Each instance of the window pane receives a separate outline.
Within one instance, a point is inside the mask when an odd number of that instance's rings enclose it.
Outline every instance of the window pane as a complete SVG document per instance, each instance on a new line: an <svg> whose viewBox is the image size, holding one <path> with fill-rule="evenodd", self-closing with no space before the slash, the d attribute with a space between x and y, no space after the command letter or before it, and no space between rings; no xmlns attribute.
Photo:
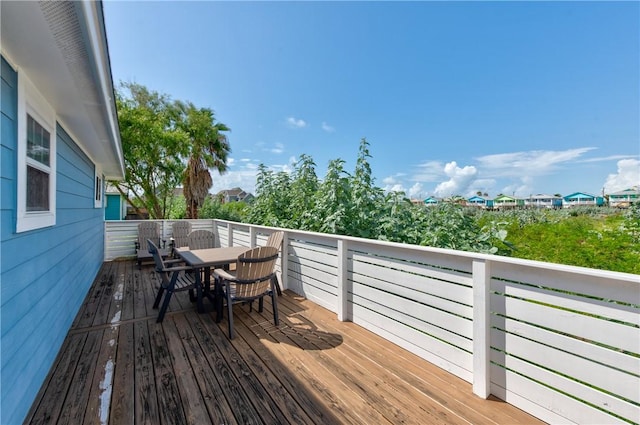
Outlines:
<svg viewBox="0 0 640 425"><path fill-rule="evenodd" d="M50 133L45 129L35 120L29 115L27 115L27 156L49 167Z"/></svg>
<svg viewBox="0 0 640 425"><path fill-rule="evenodd" d="M26 210L29 212L42 211L49 211L49 174L33 167L27 166L27 206Z"/></svg>

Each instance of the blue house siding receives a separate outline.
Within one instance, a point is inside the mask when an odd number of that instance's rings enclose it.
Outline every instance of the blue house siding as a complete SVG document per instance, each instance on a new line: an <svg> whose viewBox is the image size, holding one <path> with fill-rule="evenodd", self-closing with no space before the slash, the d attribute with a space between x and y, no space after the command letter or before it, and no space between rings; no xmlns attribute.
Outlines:
<svg viewBox="0 0 640 425"><path fill-rule="evenodd" d="M17 138L17 98L16 72L2 59L2 166L1 177L2 181L0 241L2 245L0 254L1 328L2 341L1 352L1 400L2 423L22 423L56 356L87 292L101 265L104 257L103 209L94 208L94 165L62 127L57 124L56 222L55 226L15 234L17 198L16 166Z"/></svg>

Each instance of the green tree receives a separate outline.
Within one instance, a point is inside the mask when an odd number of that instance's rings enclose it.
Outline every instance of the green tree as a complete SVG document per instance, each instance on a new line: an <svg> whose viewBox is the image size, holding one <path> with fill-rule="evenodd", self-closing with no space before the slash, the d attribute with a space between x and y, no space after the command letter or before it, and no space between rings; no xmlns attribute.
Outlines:
<svg viewBox="0 0 640 425"><path fill-rule="evenodd" d="M143 208L147 210L150 217L160 219L166 217L171 207L172 192L180 183L184 166L182 159L188 143L186 135L177 125L180 115L179 111L168 96L148 89L136 83L121 83L116 95L116 100L125 167L125 179L121 182L112 182L117 189L141 215Z"/></svg>
<svg viewBox="0 0 640 425"><path fill-rule="evenodd" d="M178 127L187 135L189 142L189 155L186 167L183 174L183 190L187 207L186 214L187 218L197 219L199 209L203 204L213 183L210 168L216 169L220 174L227 170L227 157L231 150L226 136L223 132L231 131L226 125L215 120L214 112L207 108L197 108L190 102L185 103L177 102L177 106L181 113L181 118L178 122Z"/></svg>
<svg viewBox="0 0 640 425"><path fill-rule="evenodd" d="M373 239L377 239L379 234L378 222L385 208L381 208L384 204L384 193L382 189L375 186L370 165L368 159L372 157L369 152L369 143L362 137L360 144L354 174L350 180L351 188L350 192L351 196L351 204L348 212L349 216L349 235L354 236Z"/></svg>

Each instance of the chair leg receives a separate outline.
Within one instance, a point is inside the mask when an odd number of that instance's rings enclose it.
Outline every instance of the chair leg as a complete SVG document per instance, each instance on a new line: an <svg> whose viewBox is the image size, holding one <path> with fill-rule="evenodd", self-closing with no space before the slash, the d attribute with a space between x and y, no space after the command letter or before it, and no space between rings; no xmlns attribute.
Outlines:
<svg viewBox="0 0 640 425"><path fill-rule="evenodd" d="M216 323L220 323L222 319L223 315L223 306L224 302L223 297L226 296L223 290L223 282L216 280L214 290L215 291L216 311Z"/></svg>
<svg viewBox="0 0 640 425"><path fill-rule="evenodd" d="M234 339L233 323L233 313L232 309L233 305L231 298L229 294L229 290L227 287L227 291L228 317L229 339Z"/></svg>
<svg viewBox="0 0 640 425"><path fill-rule="evenodd" d="M263 312L264 298L265 297L260 297L259 300L259 307L258 312L261 313Z"/></svg>
<svg viewBox="0 0 640 425"><path fill-rule="evenodd" d="M162 296L164 292L164 287L161 285L158 290L153 306L153 309L157 309L162 298Z"/></svg>
<svg viewBox="0 0 640 425"><path fill-rule="evenodd" d="M272 278L272 282L277 292L278 296L282 296L282 292L276 276L275 274Z"/></svg>
<svg viewBox="0 0 640 425"><path fill-rule="evenodd" d="M279 318L278 313L277 298L276 294L273 290L271 294L272 301L272 305L274 317L274 323L277 327L279 324Z"/></svg>
<svg viewBox="0 0 640 425"><path fill-rule="evenodd" d="M157 323L161 323L163 320L170 301L172 294L173 296L173 291L171 290L167 290L167 294L165 296L162 307L161 308L158 317L156 321Z"/></svg>

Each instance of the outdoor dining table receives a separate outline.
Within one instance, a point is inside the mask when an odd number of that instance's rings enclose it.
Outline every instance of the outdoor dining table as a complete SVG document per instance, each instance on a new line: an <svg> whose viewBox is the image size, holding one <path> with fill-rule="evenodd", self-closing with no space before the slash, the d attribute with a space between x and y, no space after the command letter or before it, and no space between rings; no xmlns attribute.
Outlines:
<svg viewBox="0 0 640 425"><path fill-rule="evenodd" d="M196 278L200 280L200 271L204 269L204 288L202 295L208 297L215 307L215 298L216 294L211 292L211 267L225 267L230 264L235 263L239 255L251 249L247 247L237 246L232 247L216 248L212 248L191 250L187 247L175 248L174 252L188 265L196 269ZM200 302L198 305L202 305Z"/></svg>

